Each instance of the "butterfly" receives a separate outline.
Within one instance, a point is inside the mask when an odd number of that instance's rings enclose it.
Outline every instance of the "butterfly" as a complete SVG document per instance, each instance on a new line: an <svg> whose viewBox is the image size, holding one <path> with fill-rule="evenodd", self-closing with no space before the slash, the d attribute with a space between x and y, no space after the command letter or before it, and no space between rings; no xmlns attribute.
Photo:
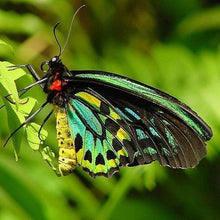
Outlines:
<svg viewBox="0 0 220 220"><path fill-rule="evenodd" d="M130 167L147 164L157 160L163 166L174 168L188 168L195 167L206 154L206 142L211 139L212 135L211 128L189 107L170 95L166 93L134 80L112 73L100 71L84 70L77 71L68 69L62 62L61 57L62 51L56 36L55 31L58 24L54 26L54 35L60 49L59 54L48 61L42 63L41 70L46 73L41 79L30 65L16 66L13 68L19 68L26 67L36 81L33 85L40 85L47 96L45 103L14 132L13 132L9 138L20 128L27 123L48 104L52 104L55 113L57 136L59 151L59 170L62 175L67 175L73 172L76 166L80 166L93 177L100 176L110 177L122 166L126 166ZM51 111L47 118L48 119L52 113Z"/></svg>

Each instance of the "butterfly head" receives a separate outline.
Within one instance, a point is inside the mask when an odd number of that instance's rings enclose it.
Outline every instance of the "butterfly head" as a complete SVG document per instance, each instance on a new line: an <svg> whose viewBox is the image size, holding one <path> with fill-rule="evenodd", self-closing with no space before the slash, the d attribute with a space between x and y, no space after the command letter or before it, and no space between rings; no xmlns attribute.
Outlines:
<svg viewBox="0 0 220 220"><path fill-rule="evenodd" d="M63 65L61 60L59 56L54 56L54 57L50 59L52 60L42 62L41 67L41 69L44 73L49 74L53 74L53 72L59 70L59 71L63 71L64 69L64 65Z"/></svg>
<svg viewBox="0 0 220 220"><path fill-rule="evenodd" d="M48 63L48 64L50 67L55 65L62 62L61 61L61 60L59 56L54 56Z"/></svg>

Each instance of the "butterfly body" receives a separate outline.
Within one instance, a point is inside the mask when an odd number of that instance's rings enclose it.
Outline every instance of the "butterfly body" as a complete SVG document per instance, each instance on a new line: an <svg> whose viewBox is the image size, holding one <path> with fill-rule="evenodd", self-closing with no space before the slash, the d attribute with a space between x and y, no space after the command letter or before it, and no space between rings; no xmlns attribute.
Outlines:
<svg viewBox="0 0 220 220"><path fill-rule="evenodd" d="M57 134L59 149L59 169L62 174L66 175L72 172L75 166L79 165L93 177L101 175L108 177L118 171L120 166L133 166L147 164L157 160L163 166L168 166L172 168L187 168L196 166L201 159L205 156L206 152L205 142L211 138L212 134L211 130L205 122L193 111L187 106L179 101L175 98L161 91L125 77L110 73L98 71L69 71L61 61L57 55L48 62L49 67L45 77L47 79L44 86L44 92L48 93L47 101L55 106L57 122Z"/></svg>
<svg viewBox="0 0 220 220"><path fill-rule="evenodd" d="M67 175L72 172L77 164L77 161L75 148L74 144L69 125L66 113L64 108L56 108L55 114L56 116L57 124L56 126L58 143L59 151L59 156L58 160L59 164L59 170L61 174L66 175Z"/></svg>

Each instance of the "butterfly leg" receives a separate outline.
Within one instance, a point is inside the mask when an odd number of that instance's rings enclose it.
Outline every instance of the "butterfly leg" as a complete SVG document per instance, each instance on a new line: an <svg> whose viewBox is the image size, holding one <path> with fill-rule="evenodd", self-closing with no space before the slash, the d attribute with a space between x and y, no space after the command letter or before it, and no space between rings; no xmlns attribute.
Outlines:
<svg viewBox="0 0 220 220"><path fill-rule="evenodd" d="M8 95L4 97L9 103L10 101L10 103L15 105L16 103L9 99L9 95ZM23 105L27 103L28 103L29 99L28 97L27 100L23 102L19 102L19 104Z"/></svg>
<svg viewBox="0 0 220 220"><path fill-rule="evenodd" d="M42 89L43 87L41 84L45 82L47 79L45 78L41 78L43 79L40 79L34 83L33 83L30 85L18 91L19 93L19 98L27 92L28 90L37 85L41 85L40 86ZM9 94L3 97L10 102L8 97L9 97L13 94ZM5 105L1 105L3 106L0 106L0 108L1 110L4 106L5 108ZM14 66L10 66L10 68L12 67L16 67ZM25 104L26 102L25 103L21 103L21 104ZM11 68L10 70L12 70ZM14 104L13 102L12 104ZM27 101L28 103L28 100Z"/></svg>
<svg viewBox="0 0 220 220"><path fill-rule="evenodd" d="M52 114L53 113L53 109L46 117L42 123L38 132L38 137L41 142L45 141L43 140L45 139L42 139L40 134L42 129L44 125L48 120Z"/></svg>
<svg viewBox="0 0 220 220"><path fill-rule="evenodd" d="M40 108L36 111L29 117L16 129L12 132L5 142L3 146L4 147L6 146L8 142L14 134L24 126L36 116L48 103L47 100L46 102L42 104Z"/></svg>

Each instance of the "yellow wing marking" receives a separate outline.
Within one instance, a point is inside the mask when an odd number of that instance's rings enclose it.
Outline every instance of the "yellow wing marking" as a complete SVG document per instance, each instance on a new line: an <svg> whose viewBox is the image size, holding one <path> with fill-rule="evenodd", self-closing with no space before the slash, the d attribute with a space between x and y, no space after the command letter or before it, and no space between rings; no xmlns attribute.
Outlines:
<svg viewBox="0 0 220 220"><path fill-rule="evenodd" d="M130 140L130 137L124 129L120 128L117 132L117 136L122 142L123 139Z"/></svg>
<svg viewBox="0 0 220 220"><path fill-rule="evenodd" d="M121 119L120 115L118 115L111 107L110 110L110 114L109 114L111 118L116 119L114 120Z"/></svg>
<svg viewBox="0 0 220 220"><path fill-rule="evenodd" d="M82 164L83 154L83 148L81 148L77 153L77 158L78 164L82 165L80 164Z"/></svg>
<svg viewBox="0 0 220 220"><path fill-rule="evenodd" d="M88 102L92 105L93 105L99 109L101 104L101 101L97 98L88 93L84 92L80 92L76 94L76 96L81 98Z"/></svg>

